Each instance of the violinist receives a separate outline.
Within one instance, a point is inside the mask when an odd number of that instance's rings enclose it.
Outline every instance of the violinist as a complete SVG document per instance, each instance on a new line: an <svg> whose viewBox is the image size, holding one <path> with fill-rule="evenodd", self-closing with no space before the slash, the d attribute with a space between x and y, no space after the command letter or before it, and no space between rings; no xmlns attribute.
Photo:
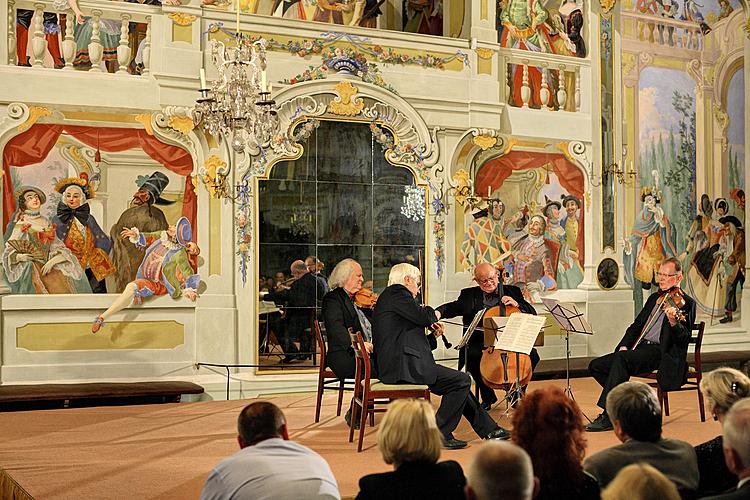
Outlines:
<svg viewBox="0 0 750 500"><path fill-rule="evenodd" d="M370 322L361 309L355 305L355 297L362 289L363 277L361 265L353 259L347 258L338 263L331 273L328 283L330 290L323 298L322 307L322 314L328 342L327 361L328 367L341 379L354 378L356 369L355 355L351 345L349 334L349 327L355 332L361 332L365 340L365 345L369 353L373 353L372 335ZM377 377L376 362L372 361L373 377ZM347 423L351 422L350 409L345 416Z"/></svg>
<svg viewBox="0 0 750 500"><path fill-rule="evenodd" d="M696 312L695 301L679 288L683 277L681 265L678 259L671 257L661 261L657 277L660 290L650 296L641 311L627 330L613 353L594 359L589 366L590 373L603 388L597 405L605 410L585 429L591 432L613 430L613 425L606 411L606 399L609 392L618 385L629 380L629 377L650 372L658 368L657 383L663 391L675 390L685 382L687 371L687 350Z"/></svg>
<svg viewBox="0 0 750 500"><path fill-rule="evenodd" d="M497 269L489 263L484 262L477 265L474 270L474 280L479 286L463 289L457 300L442 305L437 308L441 313L443 319L462 316L464 328L468 326L478 311L501 304L519 308L522 313L536 314L534 307L525 300L520 289L515 286L500 284ZM480 368L484 339L483 331L476 330L473 334L466 347L459 352L459 369L466 365L479 390L483 408L488 411L497 400L496 392L484 383L480 372ZM539 361L539 356L535 348L531 350L532 371Z"/></svg>

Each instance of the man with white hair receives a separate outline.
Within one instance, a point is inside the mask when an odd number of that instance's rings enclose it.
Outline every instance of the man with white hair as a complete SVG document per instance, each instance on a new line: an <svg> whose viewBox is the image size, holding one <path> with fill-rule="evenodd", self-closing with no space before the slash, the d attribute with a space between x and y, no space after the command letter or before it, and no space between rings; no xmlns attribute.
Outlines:
<svg viewBox="0 0 750 500"><path fill-rule="evenodd" d="M458 425L462 415L468 419L478 436L487 439L507 439L511 434L496 424L470 392L471 383L469 375L436 363L431 351L437 347L436 337L442 335L442 325L437 324L441 313L428 306L422 306L415 301L421 286L421 275L419 269L409 264L403 263L393 266L389 275L389 285L379 297L374 309L372 324L374 349L377 355L378 379L387 384L423 384L428 386L431 392L442 397L436 416L438 426L443 435L444 446L449 449L464 448L468 443L454 438L452 433ZM433 333L425 336L425 328L431 328Z"/></svg>
<svg viewBox="0 0 750 500"><path fill-rule="evenodd" d="M739 481L735 490L724 494L710 497L706 500L737 500L750 498L750 398L745 398L732 405L723 422L723 452L728 469L738 477Z"/></svg>
<svg viewBox="0 0 750 500"><path fill-rule="evenodd" d="M534 476L532 462L525 450L514 444L507 442L490 441L482 445L472 461L467 474L467 483L465 490L467 500L490 500L504 498L522 500L531 500L535 495L538 489L538 481Z"/></svg>

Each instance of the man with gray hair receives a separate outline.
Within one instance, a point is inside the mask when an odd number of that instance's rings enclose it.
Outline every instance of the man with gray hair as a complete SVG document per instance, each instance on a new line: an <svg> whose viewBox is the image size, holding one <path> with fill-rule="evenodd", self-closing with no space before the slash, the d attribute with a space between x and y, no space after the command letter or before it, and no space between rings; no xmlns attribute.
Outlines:
<svg viewBox="0 0 750 500"><path fill-rule="evenodd" d="M414 384L427 385L432 393L442 396L440 405L436 413L437 424L443 436L445 448L458 449L468 446L465 441L455 439L452 433L458 425L462 415L469 421L477 434L484 439L507 439L511 434L498 425L480 405L475 396L470 393L471 384L470 377L465 373L437 364L430 352L437 347L436 337L442 335L442 325L438 324L441 313L428 306L418 305L416 298L421 287L421 273L417 267L403 262L392 267L389 276L389 285L379 297L374 309L372 324L374 350L377 354L378 379L387 384ZM432 334L425 335L425 328L431 328Z"/></svg>
<svg viewBox="0 0 750 500"><path fill-rule="evenodd" d="M526 451L514 444L507 442L490 441L482 445L472 461L467 474L467 483L465 490L467 500L491 500L504 498L518 500L531 500L536 494L538 490L538 481L534 476L532 462Z"/></svg>
<svg viewBox="0 0 750 500"><path fill-rule="evenodd" d="M209 475L201 494L201 500L234 500L251 499L255 500L285 498L303 499L340 499L337 483L328 464L320 455L306 447L289 440L289 433L283 412L275 405L269 402L260 401L251 403L242 410L238 418L238 443L241 450L218 464Z"/></svg>
<svg viewBox="0 0 750 500"><path fill-rule="evenodd" d="M693 494L698 486L699 473L696 454L692 445L680 440L662 438L662 414L659 402L653 390L645 382L631 381L620 384L609 392L606 402L606 409L613 423L615 434L622 444L603 450L588 457L584 462L584 470L596 477L602 489L613 480L620 470L631 463L644 462L656 468L675 484L682 494Z"/></svg>
<svg viewBox="0 0 750 500"><path fill-rule="evenodd" d="M740 479L735 490L724 494L710 497L706 500L736 500L750 498L750 398L745 398L732 405L723 422L723 452L728 469Z"/></svg>

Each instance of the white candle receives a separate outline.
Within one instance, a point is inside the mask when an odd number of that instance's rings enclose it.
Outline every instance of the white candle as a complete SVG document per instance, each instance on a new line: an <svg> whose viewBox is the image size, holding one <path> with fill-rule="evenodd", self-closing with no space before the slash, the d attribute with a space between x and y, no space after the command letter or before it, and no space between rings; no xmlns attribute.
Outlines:
<svg viewBox="0 0 750 500"><path fill-rule="evenodd" d="M239 34L240 32L240 0L235 0L236 2L236 33Z"/></svg>
<svg viewBox="0 0 750 500"><path fill-rule="evenodd" d="M205 89L207 88L206 83L205 69L204 68L200 68L200 79L201 89Z"/></svg>
<svg viewBox="0 0 750 500"><path fill-rule="evenodd" d="M267 92L267 77L266 70L262 70L261 73L261 92Z"/></svg>
<svg viewBox="0 0 750 500"><path fill-rule="evenodd" d="M488 188L487 197L490 198L491 196L491 185L489 185Z"/></svg>

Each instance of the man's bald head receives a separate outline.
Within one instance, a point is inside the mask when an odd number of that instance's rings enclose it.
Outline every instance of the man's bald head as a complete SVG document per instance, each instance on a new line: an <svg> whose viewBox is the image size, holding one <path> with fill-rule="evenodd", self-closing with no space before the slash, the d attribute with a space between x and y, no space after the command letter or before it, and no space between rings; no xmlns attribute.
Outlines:
<svg viewBox="0 0 750 500"><path fill-rule="evenodd" d="M468 470L467 477L466 495L468 500L486 500L498 498L510 498L522 500L529 500L533 498L535 483L532 463L528 454L521 448L509 442L487 441L480 448L476 454Z"/></svg>
<svg viewBox="0 0 750 500"><path fill-rule="evenodd" d="M474 270L474 279L480 287L485 293L494 293L497 288L499 282L497 269L492 264L484 262L477 265Z"/></svg>
<svg viewBox="0 0 750 500"><path fill-rule="evenodd" d="M304 261L300 260L296 260L291 264L290 269L293 277L300 277L308 272L307 266Z"/></svg>

